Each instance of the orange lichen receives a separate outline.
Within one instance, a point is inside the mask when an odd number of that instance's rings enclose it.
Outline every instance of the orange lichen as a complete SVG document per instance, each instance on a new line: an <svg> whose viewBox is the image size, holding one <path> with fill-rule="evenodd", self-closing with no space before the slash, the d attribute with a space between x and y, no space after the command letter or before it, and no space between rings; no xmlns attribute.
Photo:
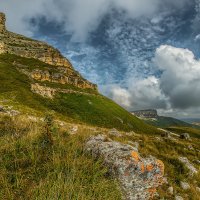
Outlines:
<svg viewBox="0 0 200 200"><path fill-rule="evenodd" d="M141 172L144 173L145 171L145 167L143 163L141 165Z"/></svg>
<svg viewBox="0 0 200 200"><path fill-rule="evenodd" d="M159 167L162 175L164 175L164 163L160 160L156 160L156 163Z"/></svg>
<svg viewBox="0 0 200 200"><path fill-rule="evenodd" d="M149 188L148 191L150 194L150 198L151 200L154 196L157 190L155 189L157 188Z"/></svg>
<svg viewBox="0 0 200 200"><path fill-rule="evenodd" d="M133 151L132 150L131 155L135 160L137 162L139 162L140 158L139 157L138 152Z"/></svg>
<svg viewBox="0 0 200 200"><path fill-rule="evenodd" d="M149 172L153 170L154 166L151 164L150 164L146 166L146 170Z"/></svg>

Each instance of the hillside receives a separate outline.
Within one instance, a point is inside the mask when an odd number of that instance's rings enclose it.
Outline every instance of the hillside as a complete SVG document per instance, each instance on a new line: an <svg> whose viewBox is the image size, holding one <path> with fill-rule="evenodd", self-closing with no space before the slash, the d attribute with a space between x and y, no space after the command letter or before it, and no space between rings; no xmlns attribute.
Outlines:
<svg viewBox="0 0 200 200"><path fill-rule="evenodd" d="M151 127L135 117L114 102L98 93L96 85L91 83L85 79L76 71L68 60L61 55L59 51L42 42L35 41L14 33L7 31L5 27L5 18L4 13L0 15L2 25L0 32L0 41L1 45L0 58L0 78L2 87L0 89L0 100L2 106L11 106L20 112L30 112L31 114L42 115L46 112L54 112L54 115L58 116L62 119L78 123L86 123L92 125L103 127L112 128L114 127L121 130L132 130L140 132L148 132L146 133L158 132L155 128Z"/></svg>
<svg viewBox="0 0 200 200"><path fill-rule="evenodd" d="M56 49L43 42L36 41L8 31L5 25L5 15L0 12L0 147L0 199L11 200L47 200L52 199L67 200L123 200L176 199L181 196L187 200L198 200L200 189L199 159L200 155L199 142L199 133L194 130L190 129L191 139L181 139L178 134L172 134L168 137L164 131L146 123L106 97L100 94L96 85L88 81L77 72L69 61ZM186 130L175 127L172 131L176 133L181 133ZM155 112L151 115L151 109L147 116L155 117ZM172 120L162 122L163 127ZM188 184L185 190L183 184Z"/></svg>

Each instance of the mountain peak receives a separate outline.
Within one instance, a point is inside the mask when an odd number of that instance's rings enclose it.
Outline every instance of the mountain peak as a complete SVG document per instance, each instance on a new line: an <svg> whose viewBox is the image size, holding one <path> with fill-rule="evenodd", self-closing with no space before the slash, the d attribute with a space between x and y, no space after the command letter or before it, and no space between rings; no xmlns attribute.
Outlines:
<svg viewBox="0 0 200 200"><path fill-rule="evenodd" d="M0 12L0 33L2 33L6 32L6 28L5 23L6 21L6 17L4 13Z"/></svg>

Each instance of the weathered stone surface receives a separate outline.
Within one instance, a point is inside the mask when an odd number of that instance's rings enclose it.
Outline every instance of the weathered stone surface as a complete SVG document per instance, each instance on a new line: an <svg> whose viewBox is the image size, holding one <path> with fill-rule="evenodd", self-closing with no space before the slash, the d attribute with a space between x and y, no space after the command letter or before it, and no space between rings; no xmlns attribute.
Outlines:
<svg viewBox="0 0 200 200"><path fill-rule="evenodd" d="M62 68L59 68L57 73L51 73L47 70L42 70L36 69L27 73L31 76L30 77L34 79L42 82L46 81L55 83L66 84L74 85L74 86L85 89L90 89L97 90L97 86L82 78L77 72L72 72L74 71L70 70L63 71Z"/></svg>
<svg viewBox="0 0 200 200"><path fill-rule="evenodd" d="M53 99L57 93L74 94L78 94L92 96L96 96L96 94L89 93L80 91L78 91L70 89L64 89L48 87L44 85L38 84L40 83L34 83L36 84L31 84L31 91L44 97L47 98Z"/></svg>
<svg viewBox="0 0 200 200"><path fill-rule="evenodd" d="M185 165L188 169L190 171L190 175L193 175L198 173L197 169L192 165L188 159L189 158L183 157L179 157L179 159L184 165L185 163Z"/></svg>
<svg viewBox="0 0 200 200"><path fill-rule="evenodd" d="M56 93L56 89L48 87L42 86L36 83L37 84L31 84L31 91L44 97L52 99L55 95Z"/></svg>
<svg viewBox="0 0 200 200"><path fill-rule="evenodd" d="M152 198L156 192L156 188L161 185L165 182L164 175L164 166L163 162L153 157L145 158L145 159L140 156L137 149L135 147L117 142L111 140L104 135L99 135L97 136L92 136L87 142L85 146L86 152L90 152L95 158L99 158L99 157L103 158L105 164L108 168L111 174L115 176L119 180L121 188L124 193L125 198L129 200L144 200Z"/></svg>
<svg viewBox="0 0 200 200"><path fill-rule="evenodd" d="M181 180L180 185L183 190L187 190L190 189L190 185L186 182L182 182Z"/></svg>

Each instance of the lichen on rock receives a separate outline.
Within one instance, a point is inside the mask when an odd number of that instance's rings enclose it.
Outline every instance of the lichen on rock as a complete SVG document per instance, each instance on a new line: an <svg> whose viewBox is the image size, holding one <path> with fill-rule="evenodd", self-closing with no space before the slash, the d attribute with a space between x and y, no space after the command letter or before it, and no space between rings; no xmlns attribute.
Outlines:
<svg viewBox="0 0 200 200"><path fill-rule="evenodd" d="M111 139L104 135L99 135L97 136L92 136L87 142L85 146L85 151L90 153L96 158L100 157L104 160L104 164L108 167L110 173L118 179L125 198L129 200L144 200L152 198L156 192L156 188L164 183L165 183L164 172L164 166L163 162L151 156L148 158L142 158L139 153L137 148L127 144L123 144L119 142L112 141Z"/></svg>

